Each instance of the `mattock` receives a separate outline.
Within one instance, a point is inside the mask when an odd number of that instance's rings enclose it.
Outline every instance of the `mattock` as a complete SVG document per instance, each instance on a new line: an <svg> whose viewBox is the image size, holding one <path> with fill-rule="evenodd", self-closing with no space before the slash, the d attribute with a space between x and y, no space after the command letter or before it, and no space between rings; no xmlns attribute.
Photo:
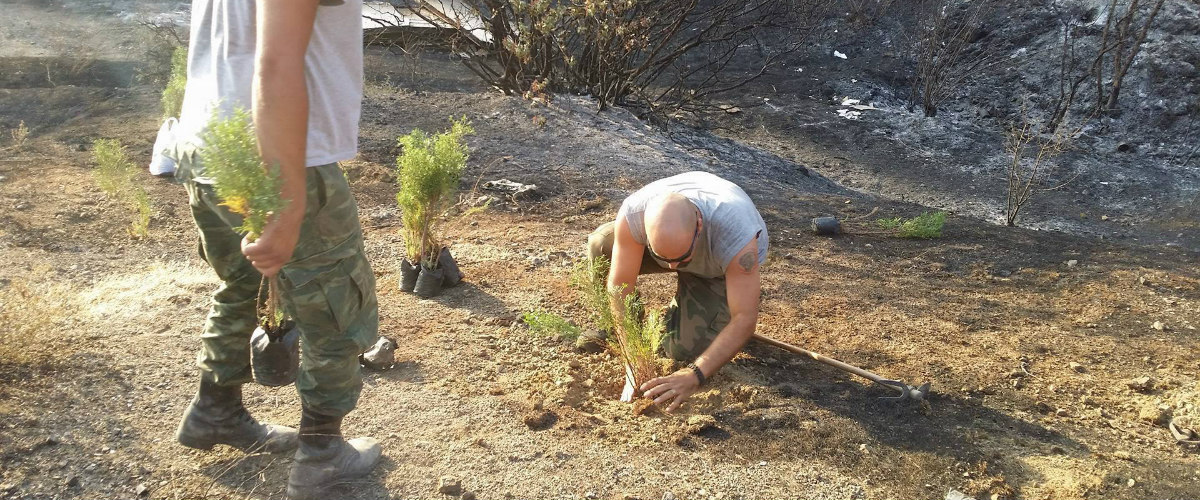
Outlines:
<svg viewBox="0 0 1200 500"><path fill-rule="evenodd" d="M852 365L824 356L820 354L754 333L753 338L762 342L791 352L809 357L817 361L850 373L854 374L895 390L899 392L899 396L880 398L891 401L902 401L910 399L921 402L930 394L931 383L927 382L917 388L897 380L887 379L868 371Z"/></svg>

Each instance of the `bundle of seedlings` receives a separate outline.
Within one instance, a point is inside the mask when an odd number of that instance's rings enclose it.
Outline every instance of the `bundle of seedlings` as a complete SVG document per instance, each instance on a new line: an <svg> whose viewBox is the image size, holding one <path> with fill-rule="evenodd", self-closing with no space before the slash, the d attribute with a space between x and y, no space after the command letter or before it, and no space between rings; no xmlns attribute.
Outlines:
<svg viewBox="0 0 1200 500"><path fill-rule="evenodd" d="M122 204L127 206L132 213L132 221L128 230L131 235L139 238L147 236L151 212L151 206L148 193L137 181L137 168L128 158L124 147L116 139L99 139L93 142L93 158L97 165L96 178L101 190Z"/></svg>
<svg viewBox="0 0 1200 500"><path fill-rule="evenodd" d="M577 265L572 277L572 285L581 292L581 304L588 312L591 320L596 328L605 333L609 350L621 361L627 381L620 400L628 402L640 394L639 388L641 384L662 374L658 351L665 334L665 324L663 316L656 311L647 311L638 294L621 290L609 292L606 282L610 263L607 258L600 257L593 259L585 259ZM621 304L620 315L611 305L615 303Z"/></svg>
<svg viewBox="0 0 1200 500"><path fill-rule="evenodd" d="M406 255L401 264L401 291L414 292L423 298L439 295L443 287L458 285L463 276L446 245L442 241L435 226L441 219L443 214L456 202L461 173L468 159L468 150L464 136L475 133L465 117L452 123L450 130L431 136L418 128L397 140L403 149L396 161L400 189L396 197L402 216Z"/></svg>
<svg viewBox="0 0 1200 500"><path fill-rule="evenodd" d="M214 180L214 188L221 205L240 218L242 223L235 230L246 235L247 240L253 242L260 236L273 216L285 208L286 202L281 197L282 179L277 165L266 165L261 159L251 118L248 112L238 108L225 120L215 114L202 137L205 145L199 152L206 174ZM251 364L256 381L265 386L281 386L293 383L297 375L299 359L299 329L285 314L279 293L278 275L269 279L264 277L260 287L257 309L258 325L251 338Z"/></svg>

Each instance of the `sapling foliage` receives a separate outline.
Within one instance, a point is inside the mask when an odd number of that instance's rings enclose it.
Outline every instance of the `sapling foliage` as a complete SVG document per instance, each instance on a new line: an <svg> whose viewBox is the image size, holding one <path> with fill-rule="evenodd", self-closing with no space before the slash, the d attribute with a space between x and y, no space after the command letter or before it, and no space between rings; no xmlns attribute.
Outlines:
<svg viewBox="0 0 1200 500"><path fill-rule="evenodd" d="M281 198L282 181L278 166L265 164L260 156L251 116L244 109L237 109L227 118L223 119L215 114L202 137L204 146L199 153L207 173L214 181L214 189L221 202L229 211L242 217L242 223L236 230L246 234L246 238L252 242L260 236L271 218L285 208L287 202ZM268 331L277 330L282 323L283 315L279 307L276 280L267 281L267 302L259 314L260 322Z"/></svg>
<svg viewBox="0 0 1200 500"><path fill-rule="evenodd" d="M121 143L114 139L99 139L93 142L93 158L97 165L95 174L99 188L129 208L133 215L129 231L133 236L142 237L147 235L151 209L149 196L144 187L137 183L138 168L128 158L125 150Z"/></svg>
<svg viewBox="0 0 1200 500"><path fill-rule="evenodd" d="M162 94L161 100L164 117L178 117L181 112L187 79L187 48L183 46L177 46L172 53L170 71L170 75Z"/></svg>
<svg viewBox="0 0 1200 500"><path fill-rule="evenodd" d="M200 153L206 174L214 179L214 189L223 206L243 218L242 225L235 229L246 234L250 241L256 240L261 234L270 218L284 208L285 204L280 195L282 183L278 167L265 165L260 156L251 116L244 109L237 109L228 118L222 119L215 115L202 138L205 145Z"/></svg>
<svg viewBox="0 0 1200 500"><path fill-rule="evenodd" d="M418 263L430 269L437 268L437 261L443 245L436 231L435 224L443 213L456 201L455 193L458 188L462 171L469 157L469 151L465 141L465 136L475 133L466 117L453 121L450 129L432 136L419 129L397 139L403 150L396 160L400 188L396 198L401 211L407 259L413 263Z"/></svg>
<svg viewBox="0 0 1200 500"><path fill-rule="evenodd" d="M606 281L610 263L607 258L598 257L591 259L585 259L577 265L572 276L572 284L581 294L582 303L596 327L609 332L608 341L609 350L619 358L626 369L627 382L634 388L659 375L658 352L665 334L665 320L658 311L647 311L636 293L626 293L622 290L609 292ZM616 315L612 306L620 302L622 314Z"/></svg>

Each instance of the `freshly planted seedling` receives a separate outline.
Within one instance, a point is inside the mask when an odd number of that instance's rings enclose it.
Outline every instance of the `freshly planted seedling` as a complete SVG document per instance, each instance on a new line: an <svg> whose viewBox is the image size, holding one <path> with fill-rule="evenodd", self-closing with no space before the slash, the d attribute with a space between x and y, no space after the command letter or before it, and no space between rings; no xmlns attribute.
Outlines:
<svg viewBox="0 0 1200 500"><path fill-rule="evenodd" d="M585 259L577 264L572 276L572 284L581 294L581 301L596 328L610 332L608 339L609 350L621 360L626 373L628 387L632 387L636 396L638 386L659 375L659 359L658 352L665 334L665 320L658 311L647 311L636 293L609 292L606 283L610 263L607 258L600 257L592 259ZM618 302L623 304L623 313L618 319L611 305Z"/></svg>
<svg viewBox="0 0 1200 500"><path fill-rule="evenodd" d="M23 120L21 120L16 128L15 128L10 131L10 135L12 139L12 148L19 153L23 148L29 136L30 131Z"/></svg>
<svg viewBox="0 0 1200 500"><path fill-rule="evenodd" d="M436 229L437 222L455 201L462 171L470 155L464 137L474 132L469 122L463 118L453 122L449 130L432 136L418 128L397 140L404 150L397 158L396 164L400 188L396 198L402 217L407 262L402 265L402 291L416 290L421 296L437 295L444 280L451 285L461 278L455 266L443 266L441 260L450 257Z"/></svg>
<svg viewBox="0 0 1200 500"><path fill-rule="evenodd" d="M164 117L179 117L182 108L187 78L187 48L183 46L177 46L173 51L171 59L170 75L162 94L161 101Z"/></svg>
<svg viewBox="0 0 1200 500"><path fill-rule="evenodd" d="M124 148L119 141L112 139L98 139L93 144L93 158L97 165L95 176L100 189L129 208L133 215L129 230L130 234L139 238L147 236L150 219L151 207L149 196L144 187L137 183L137 175L138 169L128 158Z"/></svg>
<svg viewBox="0 0 1200 500"><path fill-rule="evenodd" d="M665 322L662 314L655 310L647 311L635 293L627 293L623 299L624 313L620 319L620 327L609 339L610 348L620 357L627 369L626 373L627 381L634 390L633 396L637 396L640 392L639 388L642 384L659 375L658 351L665 334ZM614 293L614 299L620 296Z"/></svg>
<svg viewBox="0 0 1200 500"><path fill-rule="evenodd" d="M878 226L886 230L892 231L895 236L903 238L910 238L927 239L940 237L946 218L946 213L941 211L923 213L916 217L909 219L904 219L900 217L877 219Z"/></svg>

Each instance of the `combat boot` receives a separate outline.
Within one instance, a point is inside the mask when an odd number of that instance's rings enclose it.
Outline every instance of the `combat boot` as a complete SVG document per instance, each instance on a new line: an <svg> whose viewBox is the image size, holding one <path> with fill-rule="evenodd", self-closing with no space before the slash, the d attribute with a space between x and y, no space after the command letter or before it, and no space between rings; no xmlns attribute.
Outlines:
<svg viewBox="0 0 1200 500"><path fill-rule="evenodd" d="M381 456L381 448L377 440L367 437L346 441L341 433L341 417L329 417L303 408L300 426L299 445L288 477L287 497L291 500L326 499L327 488L367 475L378 462Z"/></svg>
<svg viewBox="0 0 1200 500"><path fill-rule="evenodd" d="M224 444L249 453L265 452L276 453L291 451L297 448L297 431L290 427L258 423L243 405L241 385L219 386L202 376L198 392L185 412L177 432L177 439L180 444L191 448L211 450L214 445Z"/></svg>

